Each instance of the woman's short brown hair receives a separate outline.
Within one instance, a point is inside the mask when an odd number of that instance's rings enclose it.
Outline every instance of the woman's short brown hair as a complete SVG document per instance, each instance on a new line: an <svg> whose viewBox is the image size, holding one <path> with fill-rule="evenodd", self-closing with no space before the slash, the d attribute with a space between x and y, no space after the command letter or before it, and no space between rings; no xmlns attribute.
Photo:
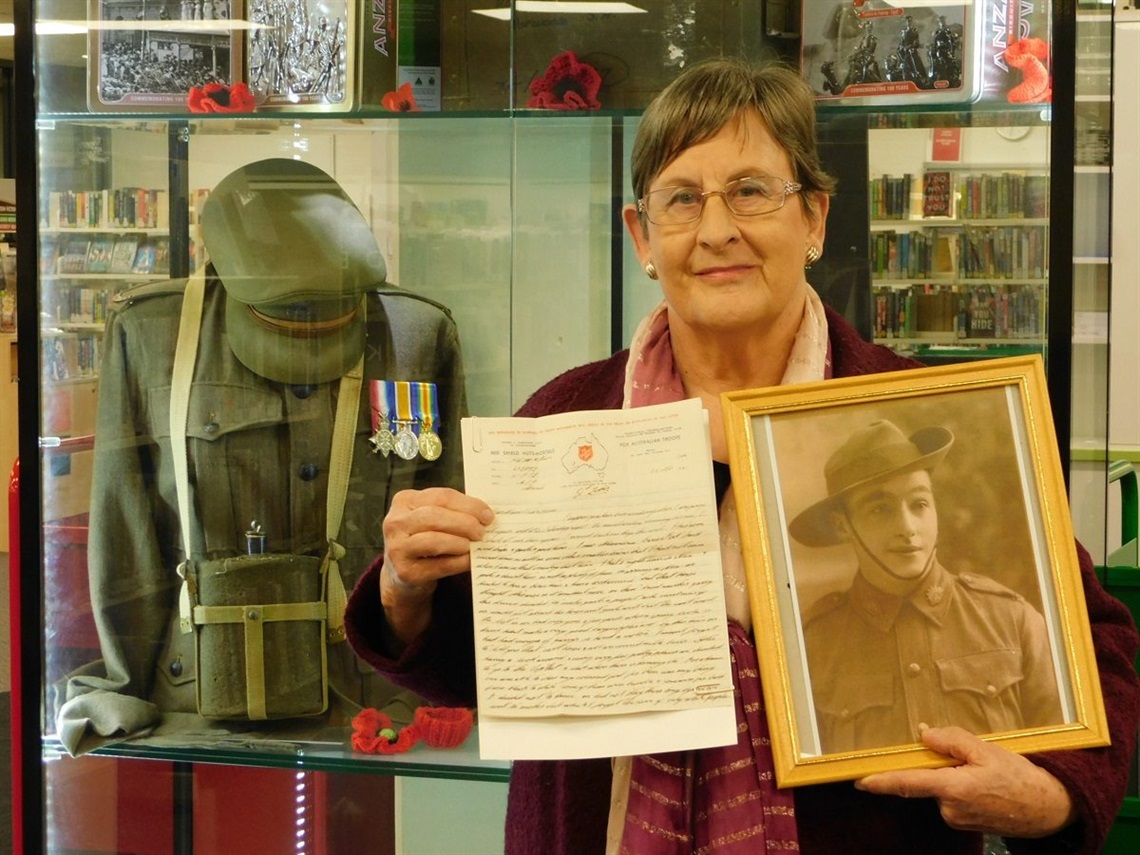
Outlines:
<svg viewBox="0 0 1140 855"><path fill-rule="evenodd" d="M734 58L717 58L700 62L684 70L654 98L645 111L635 138L631 160L631 178L635 198L642 199L654 178L683 151L712 137L731 121L749 110L754 110L789 156L795 174L781 177L803 184L804 203L809 211L815 211L811 191L832 193L836 182L821 166L816 143L815 98L809 85L797 71L782 63L773 61L757 64Z"/></svg>

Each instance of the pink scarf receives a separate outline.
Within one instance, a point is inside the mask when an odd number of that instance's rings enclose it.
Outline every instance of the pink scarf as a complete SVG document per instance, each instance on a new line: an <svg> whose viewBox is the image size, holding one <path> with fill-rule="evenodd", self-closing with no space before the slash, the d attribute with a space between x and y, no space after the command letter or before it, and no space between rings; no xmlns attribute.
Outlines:
<svg viewBox="0 0 1140 855"><path fill-rule="evenodd" d="M750 855L799 851L792 791L776 788L768 728L763 706L756 651L749 637L739 625L729 620L728 626L739 740L733 745L701 750L632 757L627 805L620 852L632 855L688 855L692 853L723 855Z"/></svg>
<svg viewBox="0 0 1140 855"><path fill-rule="evenodd" d="M731 746L615 759L615 787L607 852L628 855L750 855L797 852L799 847L792 791L776 787L767 721L764 709L756 650L748 632L734 616L734 611L746 606L734 509L730 493L721 507L722 549L729 614L728 629L739 740ZM626 381L625 406L642 406L684 399L685 393L672 356L667 313L663 304L644 320L633 340ZM782 383L819 379L828 374L826 321L819 298L810 290L804 317Z"/></svg>

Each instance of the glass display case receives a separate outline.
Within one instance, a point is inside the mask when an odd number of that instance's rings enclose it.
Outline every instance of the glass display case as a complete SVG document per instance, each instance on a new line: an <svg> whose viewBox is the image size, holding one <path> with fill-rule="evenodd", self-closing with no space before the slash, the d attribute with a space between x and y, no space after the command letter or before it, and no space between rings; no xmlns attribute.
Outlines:
<svg viewBox="0 0 1140 855"><path fill-rule="evenodd" d="M92 604L91 593L130 552L91 554L119 542L92 527L146 530L166 559L182 549L173 512L151 493L113 522L91 497L129 488L100 469L111 393L136 421L173 406L171 395L128 374L152 355L143 333L107 332L107 316L179 300L189 278L220 260L203 219L212 194L236 169L271 158L310 164L328 174L368 226L390 284L438 310L457 330L463 373L441 417L510 415L544 382L564 370L620 350L660 295L626 244L620 209L633 200L626 168L641 109L680 67L709 55L778 56L814 69L826 50L801 31L800 3L654 0L619 4L441 2L268 2L196 4L145 0L17 0L18 72L36 85L20 99L21 169L36 179L20 189L20 433L20 490L22 831L24 851L276 851L347 852L365 834L380 852L441 851L449 828L455 853L500 845L508 764L478 759L477 730L460 749L415 748L402 755L374 756L352 751L351 706L336 705L308 728L170 729L171 714L80 747L60 730L58 715L77 679L107 657L108 611ZM823 257L808 274L817 291L867 337L932 364L1027 352L1044 355L1064 455L1071 416L1082 449L1105 442L1099 387L1075 376L1104 374L1106 253L1100 207L1108 116L1079 102L1074 136L1042 93L1011 97L1024 77L1003 62L1005 42L987 37L978 21L999 0L978 0L963 38L977 85L960 99L926 98L917 86L902 100L872 91L820 105L820 141L827 168L839 178ZM1099 11L1074 56L1054 50L1050 63L1054 94L1076 79L1081 99L1107 95ZM1023 25L1044 43L1072 31L1071 4L1020 3L1035 10ZM197 112L206 81L229 87L249 81L250 112ZM271 416L245 413L259 430L312 393L311 384L278 382ZM174 322L164 315L147 327L155 353L172 350ZM167 560L161 609L177 612L176 562ZM1077 163L1077 216L1057 174ZM343 579L349 586L368 564L360 538ZM199 441L219 430L216 411L204 405ZM421 459L409 483L427 484L440 472ZM439 826L423 806L443 801L454 820ZM924 10L915 15L930 40L938 23ZM383 514L383 496L368 510L374 526ZM130 359L108 358L108 349L126 347Z"/></svg>
<svg viewBox="0 0 1140 855"><path fill-rule="evenodd" d="M1112 138L1112 53L1113 7L1095 3L1080 3L1077 12L1074 117L1074 152L1073 319L1072 459L1070 485L1082 540L1095 554L1104 555L1103 543L1106 533L1100 522L1120 517L1108 511L1106 442L1109 405L1109 358L1111 199L1113 153Z"/></svg>

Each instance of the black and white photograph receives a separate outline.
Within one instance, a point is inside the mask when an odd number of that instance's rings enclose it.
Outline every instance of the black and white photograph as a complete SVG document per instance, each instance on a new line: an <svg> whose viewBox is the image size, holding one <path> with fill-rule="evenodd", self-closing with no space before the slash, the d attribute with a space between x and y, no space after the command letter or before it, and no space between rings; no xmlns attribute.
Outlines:
<svg viewBox="0 0 1140 855"><path fill-rule="evenodd" d="M130 110L141 112L186 108L190 90L211 84L232 85L241 79L241 47L244 31L235 24L240 16L239 0L92 0L89 19L100 23L89 31L89 103L92 110Z"/></svg>
<svg viewBox="0 0 1140 855"><path fill-rule="evenodd" d="M920 746L920 728L956 725L1022 753L1053 747L1099 744L1104 732L1102 701L1099 697L1079 573L1038 357L1015 357L985 364L919 369L903 381L888 374L847 381L727 395L736 411L728 422L734 481L757 499L746 503L738 491L746 567L756 627L771 627L770 644L759 644L770 710L790 709L790 720L772 728L777 771L790 784L855 777L875 771L938 762Z"/></svg>

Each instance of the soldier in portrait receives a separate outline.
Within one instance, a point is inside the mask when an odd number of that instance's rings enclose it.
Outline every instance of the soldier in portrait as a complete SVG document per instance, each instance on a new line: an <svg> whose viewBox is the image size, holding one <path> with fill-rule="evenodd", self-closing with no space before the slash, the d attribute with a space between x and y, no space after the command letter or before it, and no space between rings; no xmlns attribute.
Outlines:
<svg viewBox="0 0 1140 855"><path fill-rule="evenodd" d="M830 455L824 470L828 495L794 517L788 527L793 538L810 548L847 544L857 560L857 571L849 589L827 594L807 609L802 627L822 752L829 753L916 743L922 726L958 725L979 735L1061 723L1062 714L1045 619L1021 594L985 575L973 572L954 573L938 560L939 522L931 472L943 461L955 438L943 427L925 427L908 435L892 422L882 418L854 432Z"/></svg>

